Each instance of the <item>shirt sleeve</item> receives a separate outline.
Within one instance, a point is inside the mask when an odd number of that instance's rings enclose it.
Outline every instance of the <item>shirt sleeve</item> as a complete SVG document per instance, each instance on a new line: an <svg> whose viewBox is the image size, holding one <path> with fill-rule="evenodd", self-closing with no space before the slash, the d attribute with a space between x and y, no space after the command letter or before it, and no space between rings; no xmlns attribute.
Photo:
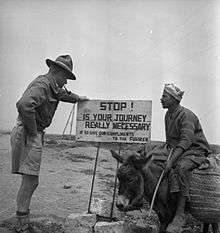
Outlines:
<svg viewBox="0 0 220 233"><path fill-rule="evenodd" d="M24 125L27 130L28 134L32 135L36 135L37 133L37 129L36 118L35 113L36 115L36 108L42 104L46 99L46 95L47 91L46 92L46 87L42 85L37 85L35 86L29 87L24 93L20 100L16 103L17 108L20 116Z"/></svg>
<svg viewBox="0 0 220 233"><path fill-rule="evenodd" d="M178 144L177 143L177 147L180 147L184 150L186 150L190 147L194 140L195 124L195 116L193 114L186 112L185 114L184 112L182 119L181 118L180 131L180 140Z"/></svg>
<svg viewBox="0 0 220 233"><path fill-rule="evenodd" d="M80 97L76 94L75 94L70 91L67 92L67 91L61 88L59 88L58 93L58 100L64 102L75 103L79 101Z"/></svg>

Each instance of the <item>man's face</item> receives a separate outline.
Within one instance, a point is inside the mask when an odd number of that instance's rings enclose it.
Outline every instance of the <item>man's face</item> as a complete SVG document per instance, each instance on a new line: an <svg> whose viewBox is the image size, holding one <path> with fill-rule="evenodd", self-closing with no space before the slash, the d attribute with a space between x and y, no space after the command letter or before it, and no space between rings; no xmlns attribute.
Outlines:
<svg viewBox="0 0 220 233"><path fill-rule="evenodd" d="M61 70L57 72L56 75L56 80L57 84L61 89L66 83L67 85L67 72L66 74L65 70Z"/></svg>
<svg viewBox="0 0 220 233"><path fill-rule="evenodd" d="M164 90L162 96L160 100L163 108L171 108L169 107L173 106L174 102L175 102L173 97L168 93L165 91Z"/></svg>

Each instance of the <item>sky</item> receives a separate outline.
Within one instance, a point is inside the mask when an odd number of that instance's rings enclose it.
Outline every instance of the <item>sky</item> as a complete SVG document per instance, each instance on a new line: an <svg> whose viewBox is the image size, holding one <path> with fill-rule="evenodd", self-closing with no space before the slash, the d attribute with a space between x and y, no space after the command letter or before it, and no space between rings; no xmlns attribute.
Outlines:
<svg viewBox="0 0 220 233"><path fill-rule="evenodd" d="M220 1L215 0L145 0L84 0L80 1L56 0L25 0L15 1L9 0L1 2L0 15L0 67L1 71L0 84L0 129L9 130L15 125L17 114L16 103L29 83L36 77L49 71L44 60L48 58L55 60L60 54L68 54L72 56L74 63L74 72L77 77L76 81L70 80L67 85L68 89L80 95L85 95L92 99L115 100L152 100L152 117L151 140L165 140L164 118L165 110L161 108L160 99L165 83L173 83L185 91L181 104L194 112L199 118L208 141L212 143L220 144L220 123L219 119L220 109ZM73 105L66 103L60 103L51 125L45 132L50 133L62 134L64 128Z"/></svg>

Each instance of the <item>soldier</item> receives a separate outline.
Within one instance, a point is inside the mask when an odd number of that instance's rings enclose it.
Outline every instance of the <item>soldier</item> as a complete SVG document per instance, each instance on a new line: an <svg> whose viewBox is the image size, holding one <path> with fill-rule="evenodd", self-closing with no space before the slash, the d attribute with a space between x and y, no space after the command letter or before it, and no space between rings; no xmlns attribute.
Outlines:
<svg viewBox="0 0 220 233"><path fill-rule="evenodd" d="M48 73L39 76L30 83L20 99L16 104L18 112L17 125L13 128L11 136L12 158L12 174L20 174L22 177L21 185L17 195L17 209L16 214L17 222L15 228L15 232L26 233L34 232L29 223L29 208L32 196L38 185L41 161L43 136L45 128L49 127L58 105L59 101L74 103L88 100L88 98L84 96L79 96L63 88L66 83L67 85L67 79L75 80L76 78L72 71L73 69L73 63L71 57L68 55L61 55L54 61L46 58L46 63L49 68Z"/></svg>

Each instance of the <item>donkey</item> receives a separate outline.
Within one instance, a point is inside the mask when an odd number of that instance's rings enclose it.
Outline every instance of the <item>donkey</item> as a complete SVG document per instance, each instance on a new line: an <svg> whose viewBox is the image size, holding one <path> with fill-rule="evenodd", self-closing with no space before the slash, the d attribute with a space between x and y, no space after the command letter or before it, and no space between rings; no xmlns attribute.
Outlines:
<svg viewBox="0 0 220 233"><path fill-rule="evenodd" d="M148 157L142 158L135 152L129 155L127 159L123 159L123 157L117 154L115 151L111 150L112 155L118 162L123 164L117 169L117 177L119 181L119 185L118 196L116 206L119 210L124 212L129 211L136 210L141 208L143 204L143 198L150 203L152 199L156 185L163 169L163 163L159 161L154 161L152 154ZM162 180L158 190L153 208L156 212L158 216L160 223L160 232L166 232L167 225L173 220L175 213L177 205L177 197L169 192L168 178L165 176ZM214 233L218 232L218 223L212 223L212 228ZM204 223L203 233L208 233L209 223Z"/></svg>

